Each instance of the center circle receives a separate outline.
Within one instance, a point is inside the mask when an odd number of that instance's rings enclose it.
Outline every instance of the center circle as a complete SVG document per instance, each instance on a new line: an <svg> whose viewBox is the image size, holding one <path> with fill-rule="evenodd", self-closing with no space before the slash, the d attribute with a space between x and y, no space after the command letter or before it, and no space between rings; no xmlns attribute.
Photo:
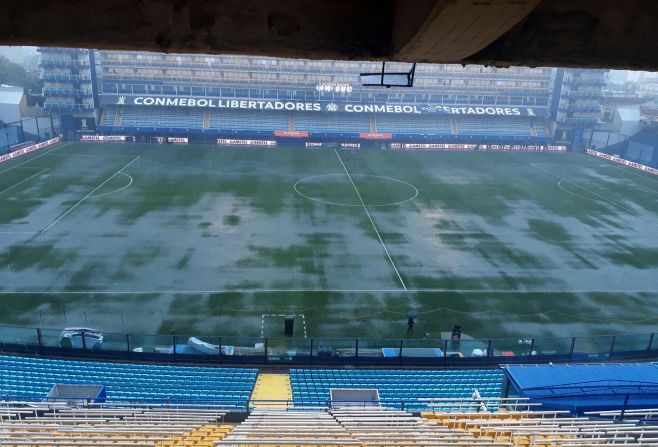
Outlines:
<svg viewBox="0 0 658 447"><path fill-rule="evenodd" d="M338 174L323 174L306 177L296 182L293 187L296 193L310 200L326 204L333 205L356 207L366 206L371 207L377 207L401 205L414 199L418 196L418 189L410 183L397 179L383 176L364 174L350 174L350 178L344 173ZM363 201L362 204L359 195Z"/></svg>

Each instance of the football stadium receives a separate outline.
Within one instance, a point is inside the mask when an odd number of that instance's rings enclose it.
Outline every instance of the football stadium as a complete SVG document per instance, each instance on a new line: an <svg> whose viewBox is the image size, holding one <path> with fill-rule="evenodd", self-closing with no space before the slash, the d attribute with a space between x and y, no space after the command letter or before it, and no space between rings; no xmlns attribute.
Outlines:
<svg viewBox="0 0 658 447"><path fill-rule="evenodd" d="M97 49L32 38L41 91L5 84L7 62L0 58L0 446L391 446L574 447L631 445L658 446L658 338L653 336L658 318L658 129L658 76L620 73L537 57L518 67L501 58L486 66L472 63L475 45L462 28L465 16L485 14L502 29L523 18L532 27L536 2L473 2L460 0L434 9L397 57L379 56L368 35L353 48L346 34L337 53L313 53L296 39L277 51L248 34L253 50L184 40L191 53L168 51L180 47L157 34L161 50L136 42L130 50L100 39ZM315 33L273 12L266 25L285 37ZM455 41L422 52L450 22ZM229 16L235 21L259 8L247 0L244 11Z"/></svg>

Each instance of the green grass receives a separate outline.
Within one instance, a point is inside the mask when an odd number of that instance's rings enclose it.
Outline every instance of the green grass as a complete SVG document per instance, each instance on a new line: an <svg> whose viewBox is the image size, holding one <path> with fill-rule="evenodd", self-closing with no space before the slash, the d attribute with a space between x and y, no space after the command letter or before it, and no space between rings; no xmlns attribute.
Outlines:
<svg viewBox="0 0 658 447"><path fill-rule="evenodd" d="M0 205L0 323L58 328L79 324L98 327L107 332L214 334L232 336L260 335L261 314L304 313L310 337L401 337L406 331L405 315L412 309L420 313L415 335L437 337L457 323L475 337L559 336L652 331L658 318L654 304L658 296L658 253L655 236L658 225L658 179L576 154L383 152L379 150L339 153L368 211L367 215L335 152L298 149L248 149L211 146L111 145L73 143L15 169L11 167L44 153L38 152L0 166ZM133 163L76 206L79 201L138 155ZM44 172L20 184L16 184L47 167Z"/></svg>

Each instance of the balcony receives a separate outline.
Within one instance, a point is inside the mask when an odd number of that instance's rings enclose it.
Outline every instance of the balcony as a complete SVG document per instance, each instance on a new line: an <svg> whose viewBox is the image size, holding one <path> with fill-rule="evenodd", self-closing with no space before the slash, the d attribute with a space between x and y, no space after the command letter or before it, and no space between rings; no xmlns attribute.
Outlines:
<svg viewBox="0 0 658 447"><path fill-rule="evenodd" d="M572 91L568 91L567 96L570 98L600 98L603 94L599 91L581 91L576 90Z"/></svg>
<svg viewBox="0 0 658 447"><path fill-rule="evenodd" d="M42 54L89 54L89 49L77 48L52 47L38 47L36 51Z"/></svg>
<svg viewBox="0 0 658 447"><path fill-rule="evenodd" d="M48 111L59 112L69 112L90 111L94 110L93 104L79 104L63 103L46 101L44 105L44 110Z"/></svg>
<svg viewBox="0 0 658 447"><path fill-rule="evenodd" d="M56 58L52 59L42 59L39 66L46 67L89 67L89 61L85 59L63 59Z"/></svg>
<svg viewBox="0 0 658 447"><path fill-rule="evenodd" d="M558 108L560 112L587 112L600 113L602 109L600 105L594 104L577 104Z"/></svg>
<svg viewBox="0 0 658 447"><path fill-rule="evenodd" d="M604 78L598 77L574 77L576 78L567 79L563 80L565 85L574 86L589 85L596 86L600 86L605 85L606 81Z"/></svg>
<svg viewBox="0 0 658 447"><path fill-rule="evenodd" d="M84 89L62 88L43 88L42 92L44 96L49 97L91 97L93 93L91 89Z"/></svg>
<svg viewBox="0 0 658 447"><path fill-rule="evenodd" d="M575 117L571 118L563 118L559 120L557 124L561 126L582 128L591 127L598 123L598 118L592 117Z"/></svg>
<svg viewBox="0 0 658 447"><path fill-rule="evenodd" d="M45 81L55 81L78 82L91 82L91 76L87 75L76 75L61 73L42 73L40 77Z"/></svg>

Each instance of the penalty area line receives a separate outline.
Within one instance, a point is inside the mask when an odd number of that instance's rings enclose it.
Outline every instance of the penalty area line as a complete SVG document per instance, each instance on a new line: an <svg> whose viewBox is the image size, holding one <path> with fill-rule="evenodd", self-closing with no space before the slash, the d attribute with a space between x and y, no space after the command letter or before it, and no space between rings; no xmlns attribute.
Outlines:
<svg viewBox="0 0 658 447"><path fill-rule="evenodd" d="M0 190L0 195L4 194L6 192L35 177L39 175L48 170L50 168L46 168L24 179L5 189L1 191Z"/></svg>
<svg viewBox="0 0 658 447"><path fill-rule="evenodd" d="M68 146L72 143L71 142L67 142L51 150L44 153L31 158L30 159L18 164L11 167L2 171L0 171L0 174L3 173L10 171L35 160L51 153L58 150Z"/></svg>
<svg viewBox="0 0 658 447"><path fill-rule="evenodd" d="M54 221L46 227L39 232L44 233L51 228L91 196L103 186L110 181L137 160L142 156L137 156L108 178L90 192L79 201L60 216Z"/></svg>

